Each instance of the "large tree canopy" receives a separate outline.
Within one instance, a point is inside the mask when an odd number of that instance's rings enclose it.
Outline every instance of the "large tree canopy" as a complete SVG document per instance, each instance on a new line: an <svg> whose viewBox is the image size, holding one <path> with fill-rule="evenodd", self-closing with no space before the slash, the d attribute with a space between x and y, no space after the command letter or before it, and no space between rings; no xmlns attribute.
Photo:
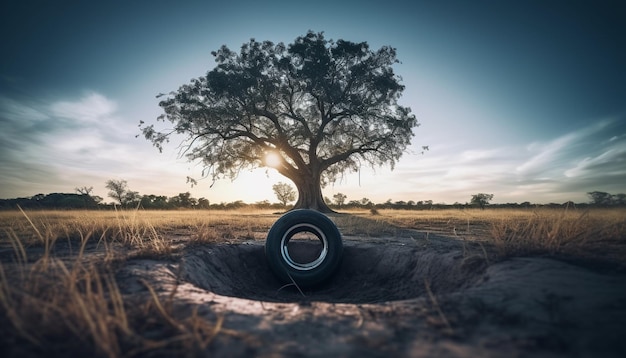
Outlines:
<svg viewBox="0 0 626 358"><path fill-rule="evenodd" d="M205 170L203 174L214 178L235 177L242 169L268 165L267 154L274 155L273 167L296 184L299 196L295 208L310 208L322 211L330 211L322 198L321 187L335 180L342 173L358 169L362 164L375 165L389 164L392 168L409 144L417 121L410 108L399 105L398 100L405 89L391 67L397 62L395 49L386 46L372 52L366 42L335 41L325 39L323 33L310 32L288 45L251 40L237 53L224 46L212 53L218 65L205 76L193 80L166 96L159 104L164 112L157 120L173 122L174 128L165 132L156 130L154 125L141 125L143 134L160 150L173 132L184 135L185 154L190 161L202 160Z"/></svg>

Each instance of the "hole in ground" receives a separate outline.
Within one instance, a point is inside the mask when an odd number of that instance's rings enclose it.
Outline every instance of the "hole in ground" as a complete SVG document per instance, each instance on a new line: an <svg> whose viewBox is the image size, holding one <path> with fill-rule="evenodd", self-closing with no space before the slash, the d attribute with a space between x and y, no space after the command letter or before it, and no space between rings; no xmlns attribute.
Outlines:
<svg viewBox="0 0 626 358"><path fill-rule="evenodd" d="M464 257L460 250L447 250L443 252L432 249L419 248L398 244L368 244L344 241L344 251L342 263L333 277L325 283L317 287L304 290L305 297L293 286L287 287L275 277L269 267L265 256L263 243L256 242L245 244L221 244L195 247L183 256L182 264L182 279L200 288L221 295L261 301L286 302L317 301L339 303L375 303L416 298L426 294L426 284L436 294L452 292L471 285L480 280L486 266L482 257L476 256Z"/></svg>

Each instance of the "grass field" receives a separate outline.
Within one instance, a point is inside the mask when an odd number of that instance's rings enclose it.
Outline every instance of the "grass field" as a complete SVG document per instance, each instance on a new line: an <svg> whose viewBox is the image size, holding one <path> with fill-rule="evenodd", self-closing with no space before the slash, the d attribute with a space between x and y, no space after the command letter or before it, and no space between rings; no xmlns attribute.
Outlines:
<svg viewBox="0 0 626 358"><path fill-rule="evenodd" d="M488 242L502 247L505 252L547 250L552 253L557 253L570 247L598 243L620 243L626 231L626 209L502 209L486 210L471 209L467 210L439 210L423 211L401 210L381 210L375 215L365 210L346 211L331 216L344 235L377 237L401 235L407 229ZM120 242L134 248L154 248L154 242L169 239L173 236L188 236L197 241L262 239L279 215L269 210L243 210L227 211L205 210L155 211L132 210L124 211L6 211L0 212L0 244L6 247L9 243L18 241L23 245L47 245L59 240L83 241L88 240Z"/></svg>
<svg viewBox="0 0 626 358"><path fill-rule="evenodd" d="M0 350L16 356L61 355L69 351L75 354L95 354L99 356L168 356L183 352L202 352L218 334L239 337L240 333L222 328L220 316L210 320L195 311L180 313L172 301L160 296L149 286L149 297L124 296L117 287L115 275L127 260L135 258L174 260L184 248L205 243L234 243L249 240L264 240L267 232L280 215L269 211L240 210L236 211L28 211L0 211ZM623 271L626 263L626 209L540 209L514 210L500 209L495 210L461 210L421 211L381 210L374 215L369 211L352 211L330 215L344 236L384 238L439 235L478 245L490 260L502 260L512 256L542 255Z"/></svg>

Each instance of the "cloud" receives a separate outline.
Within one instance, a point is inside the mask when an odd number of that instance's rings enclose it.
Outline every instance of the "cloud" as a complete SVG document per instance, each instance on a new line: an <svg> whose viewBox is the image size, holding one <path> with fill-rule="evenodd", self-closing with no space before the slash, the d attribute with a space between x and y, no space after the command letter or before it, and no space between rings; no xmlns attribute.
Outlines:
<svg viewBox="0 0 626 358"><path fill-rule="evenodd" d="M517 174L523 177L552 176L558 176L563 175L566 169L579 160L583 156L602 151L602 143L609 141L612 135L611 131L615 130L618 126L616 120L608 119L596 122L590 125L566 134L544 143L535 142L528 145L527 150L531 157L516 167Z"/></svg>
<svg viewBox="0 0 626 358"><path fill-rule="evenodd" d="M68 172L75 176L76 182L82 176L100 165L95 163L100 153L107 153L106 147L110 147L108 133L115 132L109 126L114 126L118 120L114 116L117 107L115 102L95 92L90 92L78 100L53 102L20 101L0 96L0 167L2 167L0 197L28 196L40 191L45 192L60 190L67 191L68 182L64 180ZM117 153L117 161L121 162L124 157L123 153ZM69 185L81 185L75 182Z"/></svg>
<svg viewBox="0 0 626 358"><path fill-rule="evenodd" d="M36 193L63 192L73 191L74 187L85 185L94 186L96 195L105 196L104 182L111 178L125 179L143 194L148 193L171 195L190 188L185 183L186 175L196 175L197 170L183 159L177 159L175 148L161 155L148 141L135 137L139 132L136 121L126 119L116 101L96 92L88 92L80 98L49 102L20 101L0 96L0 197L7 198L32 195Z"/></svg>
<svg viewBox="0 0 626 358"><path fill-rule="evenodd" d="M602 177L614 175L626 175L626 143L620 143L621 147L617 147L610 148L605 151L595 156L587 157L581 160L572 168L565 171L565 176L569 178L592 177Z"/></svg>
<svg viewBox="0 0 626 358"><path fill-rule="evenodd" d="M525 161L516 167L517 174L523 177L552 176L558 176L562 175L566 168L570 166L580 158L580 157L599 150L601 144L607 139L611 129L615 126L614 120L609 119L605 119L571 132L562 135L556 138L546 142L535 142L531 143L527 146L526 150L530 157Z"/></svg>
<svg viewBox="0 0 626 358"><path fill-rule="evenodd" d="M41 121L49 118L49 116L41 111L27 104L19 102L10 98L0 96L0 117L3 122L10 122L17 123Z"/></svg>
<svg viewBox="0 0 626 358"><path fill-rule="evenodd" d="M39 101L20 101L6 97L0 95L0 138L3 157L15 152L27 151L32 147L49 145L60 138L66 139L92 137L104 129L113 125L116 121L113 115L117 107L114 102L97 93L91 92L76 101L62 101L50 103ZM80 132L81 128L88 128L90 132Z"/></svg>
<svg viewBox="0 0 626 358"><path fill-rule="evenodd" d="M519 202L528 201L540 203L573 201L586 201L586 192L597 190L612 192L626 192L626 128L622 123L624 119L615 117L598 121L573 131L564 133L548 141L516 144L505 146L490 147L488 142L481 143L482 148L475 148L476 144L469 141L451 144L433 143L431 150L423 155L405 155L398 164L395 171L381 171L377 173L362 170L360 181L367 190L367 196L382 195L399 200L432 200L449 203L469 201L470 195L480 192L495 193L495 202ZM331 190L349 195L350 199L365 196L357 190L345 190L340 183ZM350 175L345 184L354 184L357 179Z"/></svg>
<svg viewBox="0 0 626 358"><path fill-rule="evenodd" d="M87 94L77 101L62 101L54 103L50 106L51 115L58 118L66 118L78 122L86 122L86 124L91 124L105 120L115 113L117 109L116 103L102 95L94 92Z"/></svg>
<svg viewBox="0 0 626 358"><path fill-rule="evenodd" d="M543 195L549 194L556 198L562 198L574 195L580 198L584 196L585 192L594 190L619 191L626 191L626 143L626 127L623 122L624 118L616 117L597 121L587 126L563 135L545 143L531 143L527 148L527 152L531 154L529 158L516 167L517 178L521 189L532 190Z"/></svg>
<svg viewBox="0 0 626 358"><path fill-rule="evenodd" d="M330 189L334 192L341 192L348 195L349 199L359 199L364 196L374 200L383 201L388 199L397 200L431 200L450 203L469 201L471 195L480 192L490 192L504 188L514 181L511 174L515 165L520 159L518 155L520 149L513 146L489 148L484 144L485 148L462 149L474 145L471 143L434 143L429 151L422 155L405 155L400 161L394 171L382 170L377 173L366 168L362 169L360 180L353 175L348 176L346 183L353 187L358 180L361 184L362 190L344 189L342 183Z"/></svg>
<svg viewBox="0 0 626 358"><path fill-rule="evenodd" d="M10 98L0 96L0 146L3 154L7 151L11 151L27 143L38 141L40 134L46 132L50 118L51 117L32 103L20 102Z"/></svg>
<svg viewBox="0 0 626 358"><path fill-rule="evenodd" d="M531 156L515 168L516 173L520 176L527 177L535 177L539 175L546 175L560 166L563 159L567 159L565 151L578 141L575 134L568 134L555 139L547 143L532 143L527 146L527 151Z"/></svg>

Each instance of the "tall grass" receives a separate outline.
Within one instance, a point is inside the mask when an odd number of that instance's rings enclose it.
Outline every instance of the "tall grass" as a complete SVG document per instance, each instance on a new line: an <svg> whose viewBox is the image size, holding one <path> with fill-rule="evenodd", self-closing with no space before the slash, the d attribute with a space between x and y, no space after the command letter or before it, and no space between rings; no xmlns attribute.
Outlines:
<svg viewBox="0 0 626 358"><path fill-rule="evenodd" d="M204 238L218 240L224 238L261 238L278 216L268 211L251 210L227 211L186 210L172 211L119 210L115 211L56 211L46 210L29 212L27 216L19 211L0 211L0 247L7 244L6 236L8 232L13 232L26 246L52 244L58 240L79 241L86 237L90 239L105 239L109 241L123 244L129 247L150 249L152 244L159 246L158 239L165 237L189 237L197 239Z"/></svg>
<svg viewBox="0 0 626 358"><path fill-rule="evenodd" d="M211 341L219 334L238 335L223 328L221 318L210 321L198 314L197 307L182 314L171 301L166 303L147 282L143 282L148 293L137 296L125 296L119 288L115 278L116 270L124 259L113 249L116 244L160 256L170 245L156 227L138 212L99 213L90 217L80 212L38 212L32 215L21 212L22 218L3 212L3 221L13 223L3 227L2 245L7 248L0 253L0 349L5 356L81 356L92 355L109 357L130 356L161 356L198 354L206 350ZM78 244L76 252L57 254L54 249L58 240L63 237ZM96 241L104 255L93 255L85 251L89 240ZM33 247L44 248L32 257L29 253Z"/></svg>

